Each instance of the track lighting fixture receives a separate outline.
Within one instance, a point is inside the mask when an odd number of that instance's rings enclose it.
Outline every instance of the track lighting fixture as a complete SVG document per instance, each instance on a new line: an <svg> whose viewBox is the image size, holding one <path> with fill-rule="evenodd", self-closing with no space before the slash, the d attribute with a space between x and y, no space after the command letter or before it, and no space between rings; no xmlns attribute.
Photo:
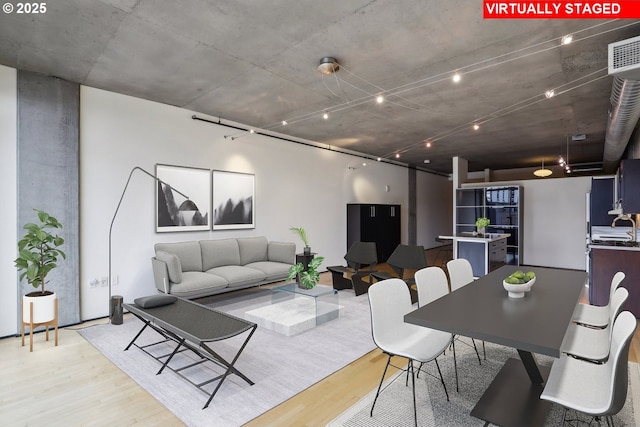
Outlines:
<svg viewBox="0 0 640 427"><path fill-rule="evenodd" d="M548 89L550 90L545 91L545 97L548 98L552 98L555 94L554 90L552 89Z"/></svg>
<svg viewBox="0 0 640 427"><path fill-rule="evenodd" d="M323 119L327 120L329 118L329 114L326 112L324 112L323 115Z"/></svg>
<svg viewBox="0 0 640 427"><path fill-rule="evenodd" d="M473 129L475 130L479 130L480 127L478 123L474 123L473 125Z"/></svg>
<svg viewBox="0 0 640 427"><path fill-rule="evenodd" d="M383 103L384 101L384 96L382 95L378 95L376 98L376 102L379 104Z"/></svg>
<svg viewBox="0 0 640 427"><path fill-rule="evenodd" d="M288 124L286 120L284 120L281 122L283 126L286 126Z"/></svg>
<svg viewBox="0 0 640 427"><path fill-rule="evenodd" d="M564 45L566 45L571 43L573 39L573 35L571 34L569 34L562 37L561 42Z"/></svg>
<svg viewBox="0 0 640 427"><path fill-rule="evenodd" d="M452 81L456 83L460 82L461 78L461 75L457 72L455 73L454 73L452 77Z"/></svg>

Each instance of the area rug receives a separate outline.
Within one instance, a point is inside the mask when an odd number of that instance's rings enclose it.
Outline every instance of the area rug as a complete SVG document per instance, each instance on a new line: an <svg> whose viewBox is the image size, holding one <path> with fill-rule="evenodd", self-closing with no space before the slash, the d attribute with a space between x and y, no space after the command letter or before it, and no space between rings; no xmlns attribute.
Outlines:
<svg viewBox="0 0 640 427"><path fill-rule="evenodd" d="M341 291L339 295L343 310L340 317L297 335L289 337L259 327L236 363L236 368L255 383L252 387L234 374L228 377L207 409L202 409L209 396L170 370L165 370L161 375L155 375L161 365L147 354L135 347L122 351L143 325L137 318L127 318L122 325L101 325L81 330L81 335L185 423L190 426L240 426L281 403L376 348L371 335L368 300L366 296L355 297L353 291ZM245 312L270 303L270 291L266 289L255 289L239 295L199 301L215 308L241 317ZM213 372L222 373L221 369L212 363L205 363L190 369L186 373L191 380L197 383L211 377ZM246 335L240 336L213 344L213 348L229 361ZM142 344L158 341L159 336L154 330L146 330L135 343ZM192 352L184 352L175 357L171 364L178 367L188 363ZM152 350L158 354L169 353L173 345L155 346ZM204 386L207 392L213 391L217 382Z"/></svg>
<svg viewBox="0 0 640 427"><path fill-rule="evenodd" d="M446 401L446 397L439 378L421 374L416 383L416 394L418 422L419 427L446 427L485 426L484 422L470 415L471 410L507 359L511 357L518 358L516 350L486 342L487 359L479 366L475 351L461 344L456 345L459 379L459 392L455 392L455 380L452 356L450 352L438 358L449 393L450 401ZM375 427L414 426L411 382L405 386L406 375L399 372L386 381L383 387L387 387L379 397L372 418L370 414L371 406L376 392L376 388L326 426L328 427ZM616 426L636 426L640 418L635 416L640 408L640 364L629 363L629 391L625 408L613 418ZM554 404L547 419L545 426L561 426L562 408ZM536 355L540 365L550 365L552 361L550 357ZM437 376L435 364L431 363L422 368ZM576 415L588 423L589 418L581 414ZM576 416L575 412L570 412L571 418Z"/></svg>

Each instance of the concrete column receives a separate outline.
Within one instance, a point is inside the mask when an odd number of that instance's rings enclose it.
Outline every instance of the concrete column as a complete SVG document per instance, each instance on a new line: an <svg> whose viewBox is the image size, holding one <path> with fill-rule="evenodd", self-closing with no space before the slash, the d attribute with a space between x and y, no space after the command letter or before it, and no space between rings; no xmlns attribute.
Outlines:
<svg viewBox="0 0 640 427"><path fill-rule="evenodd" d="M60 235L66 240L62 250L68 255L48 277L49 282L44 288L56 292L59 300L59 324L63 326L80 322L79 264L79 84L36 73L18 70L17 82L18 111L17 164L18 195L17 200L18 240L22 237L24 223L37 221L37 216L33 209L45 210L59 220L64 227ZM20 324L21 308L21 296L35 289L23 282L18 301L18 325Z"/></svg>
<svg viewBox="0 0 640 427"><path fill-rule="evenodd" d="M417 172L415 168L409 167L408 170L408 224L408 240L407 245L416 245L417 243Z"/></svg>

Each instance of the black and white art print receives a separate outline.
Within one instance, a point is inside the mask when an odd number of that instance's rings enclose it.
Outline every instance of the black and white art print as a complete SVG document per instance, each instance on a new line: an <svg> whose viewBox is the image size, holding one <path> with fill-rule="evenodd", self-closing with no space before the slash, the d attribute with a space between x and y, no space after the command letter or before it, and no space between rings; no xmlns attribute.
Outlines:
<svg viewBox="0 0 640 427"><path fill-rule="evenodd" d="M242 229L255 228L255 175L251 174L221 171L212 171L213 193L213 230L234 229Z"/></svg>
<svg viewBox="0 0 640 427"><path fill-rule="evenodd" d="M195 168L156 164L156 176L160 181L156 182L156 232L194 231L211 230L210 216L211 200L211 191L210 170Z"/></svg>

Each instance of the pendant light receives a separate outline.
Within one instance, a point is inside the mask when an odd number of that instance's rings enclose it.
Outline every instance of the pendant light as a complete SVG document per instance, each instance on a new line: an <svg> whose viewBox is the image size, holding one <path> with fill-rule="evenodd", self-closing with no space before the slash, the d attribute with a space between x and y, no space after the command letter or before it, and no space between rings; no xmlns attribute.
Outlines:
<svg viewBox="0 0 640 427"><path fill-rule="evenodd" d="M533 173L535 176L543 178L552 175L552 171L550 169L546 169L544 166L544 160L542 160L542 164L541 168L534 171Z"/></svg>

